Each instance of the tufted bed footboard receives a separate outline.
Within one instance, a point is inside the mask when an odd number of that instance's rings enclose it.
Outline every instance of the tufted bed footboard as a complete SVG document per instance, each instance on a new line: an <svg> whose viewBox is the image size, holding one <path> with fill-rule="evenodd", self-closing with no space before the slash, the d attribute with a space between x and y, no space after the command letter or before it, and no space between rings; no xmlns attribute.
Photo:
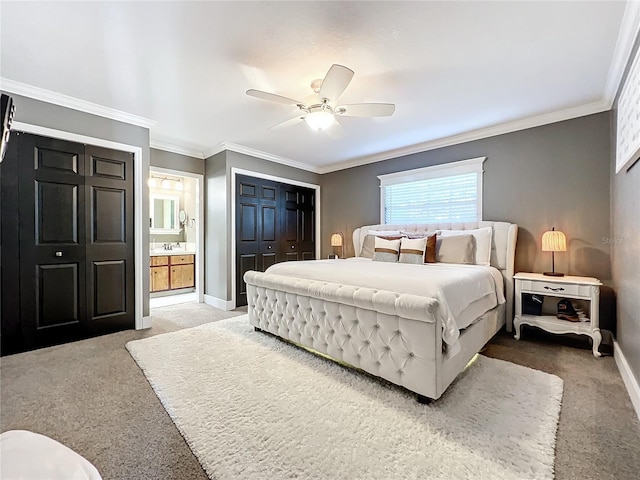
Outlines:
<svg viewBox="0 0 640 480"><path fill-rule="evenodd" d="M491 310L460 335L461 351L450 358L443 347L442 326L436 315L438 302L432 298L327 282L302 279L273 274L250 271L243 276L247 285L248 313L250 323L259 329L273 334L389 381L418 394L419 400L439 398L453 380L475 354L504 325L504 305Z"/></svg>

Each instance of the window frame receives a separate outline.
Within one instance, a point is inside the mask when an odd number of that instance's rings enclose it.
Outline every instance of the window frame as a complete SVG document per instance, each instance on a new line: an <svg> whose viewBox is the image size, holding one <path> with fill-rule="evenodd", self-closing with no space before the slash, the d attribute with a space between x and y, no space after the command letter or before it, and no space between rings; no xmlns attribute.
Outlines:
<svg viewBox="0 0 640 480"><path fill-rule="evenodd" d="M448 177L462 174L473 173L477 174L477 222L482 221L483 217L483 172L484 174L483 164L487 156L435 165L416 169L408 170L387 174L377 176L380 182L380 224L385 224L385 187L394 185L431 179Z"/></svg>

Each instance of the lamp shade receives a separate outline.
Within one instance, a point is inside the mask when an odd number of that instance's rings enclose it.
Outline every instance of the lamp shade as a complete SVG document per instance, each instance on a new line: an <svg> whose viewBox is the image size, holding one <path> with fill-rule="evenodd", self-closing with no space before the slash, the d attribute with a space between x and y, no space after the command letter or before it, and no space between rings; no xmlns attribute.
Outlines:
<svg viewBox="0 0 640 480"><path fill-rule="evenodd" d="M553 229L552 231L548 231L543 234L542 239L542 251L560 252L567 250L566 237L564 233L560 231L556 231Z"/></svg>
<svg viewBox="0 0 640 480"><path fill-rule="evenodd" d="M341 233L334 233L331 237L331 246L334 247L342 247L343 245L343 238Z"/></svg>

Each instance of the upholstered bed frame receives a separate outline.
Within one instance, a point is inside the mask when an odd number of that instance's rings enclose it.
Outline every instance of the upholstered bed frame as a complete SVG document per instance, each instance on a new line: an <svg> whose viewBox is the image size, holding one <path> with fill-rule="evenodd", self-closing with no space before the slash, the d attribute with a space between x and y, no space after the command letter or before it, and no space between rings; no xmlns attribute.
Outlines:
<svg viewBox="0 0 640 480"><path fill-rule="evenodd" d="M375 225L362 227L353 231L354 251L359 252L365 235L371 230L429 231L450 229L465 230L491 226L493 230L491 264L502 272L505 283L506 304L500 305L481 316L477 321L461 332L459 339L460 351L451 356L443 346L442 325L435 314L438 304L434 299L400 292L394 292L252 271L246 272L244 278L247 285L248 313L250 323L260 330L270 333L341 362L387 380L418 394L420 402L439 398L450 384L472 358L505 324L510 332L512 318L514 262L517 226L506 222L480 222L457 224L398 225Z"/></svg>

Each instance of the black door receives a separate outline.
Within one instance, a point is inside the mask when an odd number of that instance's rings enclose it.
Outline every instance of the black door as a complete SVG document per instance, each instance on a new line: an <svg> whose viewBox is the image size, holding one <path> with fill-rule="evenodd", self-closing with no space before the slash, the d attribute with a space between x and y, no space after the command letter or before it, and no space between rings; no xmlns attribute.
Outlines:
<svg viewBox="0 0 640 480"><path fill-rule="evenodd" d="M292 260L307 260L315 258L315 190L242 175L236 175L236 306L247 305L246 294L246 285L243 278L245 272L250 270L263 271L275 263Z"/></svg>
<svg viewBox="0 0 640 480"><path fill-rule="evenodd" d="M19 228L13 232L3 232L3 257L20 258L14 275L18 286L2 296L3 308L2 328L3 354L62 342L134 326L133 155L19 132L13 139L18 148L8 153L5 160L7 173L17 169L17 202L2 204L3 226L13 210L17 213ZM6 306L12 302L8 295L19 295L19 309L7 317ZM3 271L3 287L8 276Z"/></svg>
<svg viewBox="0 0 640 480"><path fill-rule="evenodd" d="M87 211L85 216L86 230L86 272L87 330L92 333L101 333L135 327L134 306L134 255L133 154L87 145L85 152L87 165L85 186Z"/></svg>
<svg viewBox="0 0 640 480"><path fill-rule="evenodd" d="M20 318L26 346L54 343L80 337L86 314L84 295L85 273L85 202L84 179L85 168L84 145L25 134L19 134L16 139L18 144L19 182L20 253Z"/></svg>
<svg viewBox="0 0 640 480"><path fill-rule="evenodd" d="M286 261L310 260L315 259L315 192L311 189L290 185L281 184L282 203L284 207L281 211L283 215L282 224L282 233L280 245L280 250Z"/></svg>

